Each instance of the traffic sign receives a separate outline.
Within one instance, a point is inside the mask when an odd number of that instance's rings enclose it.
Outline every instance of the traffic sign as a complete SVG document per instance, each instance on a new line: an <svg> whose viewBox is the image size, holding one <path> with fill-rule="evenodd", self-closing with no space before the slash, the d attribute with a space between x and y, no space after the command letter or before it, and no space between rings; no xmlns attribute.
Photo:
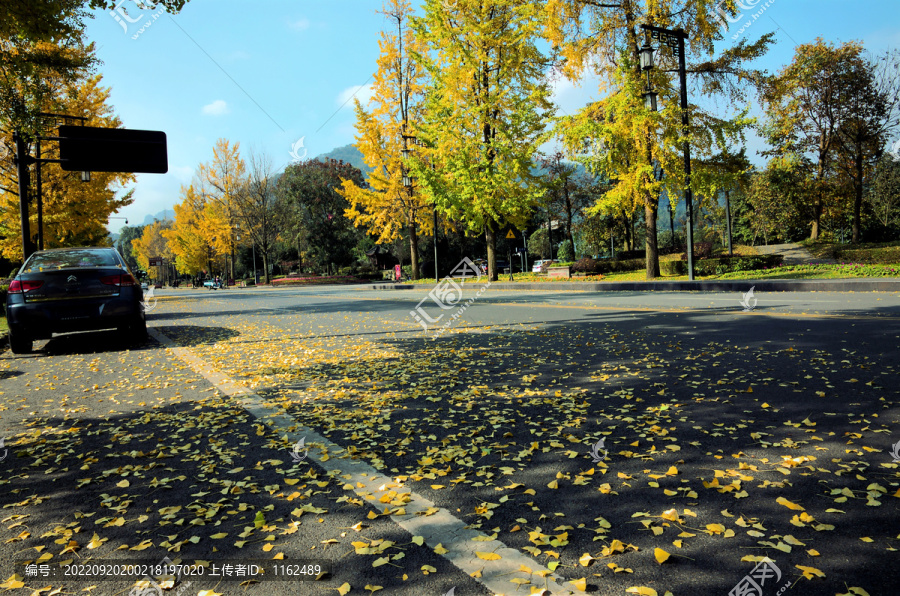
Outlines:
<svg viewBox="0 0 900 596"><path fill-rule="evenodd" d="M510 229L507 234L506 237L506 239L514 239L517 237L516 236L512 229Z"/></svg>
<svg viewBox="0 0 900 596"><path fill-rule="evenodd" d="M166 133L159 131L154 131L78 126L59 126L60 163L63 170L68 171L162 173L168 172Z"/></svg>

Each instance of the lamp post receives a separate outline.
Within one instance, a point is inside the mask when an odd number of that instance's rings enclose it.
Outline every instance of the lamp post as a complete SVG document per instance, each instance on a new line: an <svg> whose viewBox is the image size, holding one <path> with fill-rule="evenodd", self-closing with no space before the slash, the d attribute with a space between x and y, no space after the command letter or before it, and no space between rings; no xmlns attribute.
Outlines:
<svg viewBox="0 0 900 596"><path fill-rule="evenodd" d="M409 176L405 164L410 155L411 151L408 146L408 141L411 140L413 145L419 146L423 144L413 135L405 134L405 125L401 135L403 142L403 147L401 151L404 164L402 178L402 184L408 191L411 197L414 190L414 182L415 178ZM435 279L439 280L438 259L437 234L438 228L438 218L435 204L433 207L433 233ZM431 167L434 168L433 162Z"/></svg>
<svg viewBox="0 0 900 596"><path fill-rule="evenodd" d="M689 280L694 280L693 254L693 216L691 178L690 145L688 135L689 123L686 81L685 46L685 40L687 36L682 29L673 30L647 25L640 25L645 33L645 41L639 52L641 69L647 73L647 80L643 96L645 108L651 111L657 111L657 94L652 89L650 83L650 72L654 67L654 50L650 44L650 39L656 40L663 45L667 45L678 58L678 67L680 86L680 103L682 111L682 126L684 138L683 150L684 160L685 182L684 196L686 205L687 225L687 263Z"/></svg>

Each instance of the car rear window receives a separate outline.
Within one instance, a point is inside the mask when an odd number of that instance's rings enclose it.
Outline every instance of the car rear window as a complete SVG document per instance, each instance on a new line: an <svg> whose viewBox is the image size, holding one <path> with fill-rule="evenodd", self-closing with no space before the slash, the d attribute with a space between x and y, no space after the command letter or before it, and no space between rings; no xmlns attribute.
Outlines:
<svg viewBox="0 0 900 596"><path fill-rule="evenodd" d="M110 250L75 250L57 251L32 255L20 273L31 273L49 270L59 269L105 267L117 267L121 266L114 252Z"/></svg>

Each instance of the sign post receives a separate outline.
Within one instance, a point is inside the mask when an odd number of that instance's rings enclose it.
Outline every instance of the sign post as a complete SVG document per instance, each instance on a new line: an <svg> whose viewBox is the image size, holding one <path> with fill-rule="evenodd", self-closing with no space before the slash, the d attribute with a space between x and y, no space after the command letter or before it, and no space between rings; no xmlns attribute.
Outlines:
<svg viewBox="0 0 900 596"><path fill-rule="evenodd" d="M509 280L514 281L513 275L512 254L512 243L508 243L508 253L509 275ZM516 236L511 227L506 235L506 239L516 239Z"/></svg>

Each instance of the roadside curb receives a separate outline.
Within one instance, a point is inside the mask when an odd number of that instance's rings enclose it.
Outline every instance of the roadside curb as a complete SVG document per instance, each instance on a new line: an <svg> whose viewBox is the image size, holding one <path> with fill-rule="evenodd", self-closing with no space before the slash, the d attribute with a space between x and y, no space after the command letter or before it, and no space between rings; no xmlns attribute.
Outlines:
<svg viewBox="0 0 900 596"><path fill-rule="evenodd" d="M610 292L625 291L634 292L671 291L728 292L747 292L751 287L760 292L900 292L900 280L868 279L829 280L794 280L684 281L628 282L493 282L489 289L510 290L529 290L599 292ZM415 289L417 285L405 284L368 285L366 289L386 290L393 289ZM423 285L424 290L432 286Z"/></svg>

